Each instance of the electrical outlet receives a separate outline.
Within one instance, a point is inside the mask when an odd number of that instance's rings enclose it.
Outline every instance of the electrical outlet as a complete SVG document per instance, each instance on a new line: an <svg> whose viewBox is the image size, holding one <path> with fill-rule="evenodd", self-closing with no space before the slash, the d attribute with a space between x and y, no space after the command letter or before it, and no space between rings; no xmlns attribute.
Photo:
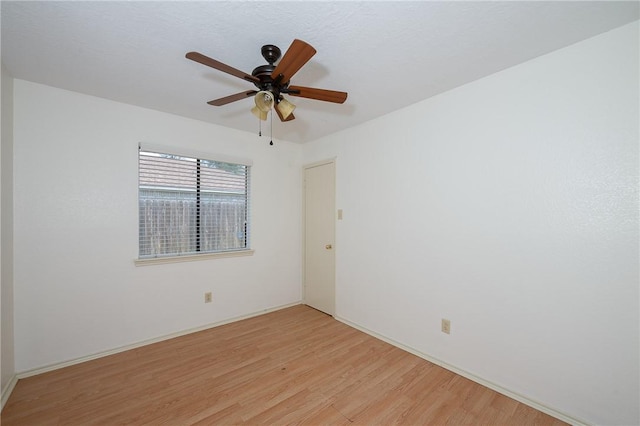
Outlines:
<svg viewBox="0 0 640 426"><path fill-rule="evenodd" d="M204 295L204 302L207 303L211 303L212 301L212 292L206 292Z"/></svg>
<svg viewBox="0 0 640 426"><path fill-rule="evenodd" d="M450 334L451 329L451 325L450 320L446 319L442 319L441 322L441 330L443 333Z"/></svg>

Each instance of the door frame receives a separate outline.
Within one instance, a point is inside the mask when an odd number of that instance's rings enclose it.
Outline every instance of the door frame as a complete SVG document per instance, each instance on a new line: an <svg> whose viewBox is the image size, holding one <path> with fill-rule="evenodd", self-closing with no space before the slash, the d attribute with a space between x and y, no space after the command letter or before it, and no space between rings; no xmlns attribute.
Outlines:
<svg viewBox="0 0 640 426"><path fill-rule="evenodd" d="M302 281L302 303L306 302L306 233L306 186L305 181L307 169L334 163L334 186L333 190L334 198L334 210L333 214L334 226L334 236L333 234L334 248L332 251L334 258L334 274L333 278L334 292L334 299L333 308L334 312L329 315L336 317L336 281L335 258L335 246L336 228L335 224L336 218L336 206L337 168L337 157L333 157L326 159L317 161L303 165L302 170L303 174L302 185L302 252Z"/></svg>

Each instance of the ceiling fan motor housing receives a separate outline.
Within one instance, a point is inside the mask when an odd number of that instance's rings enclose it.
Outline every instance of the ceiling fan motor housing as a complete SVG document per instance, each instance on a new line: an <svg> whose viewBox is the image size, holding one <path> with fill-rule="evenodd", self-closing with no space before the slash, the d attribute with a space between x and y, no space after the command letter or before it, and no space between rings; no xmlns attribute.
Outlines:
<svg viewBox="0 0 640 426"><path fill-rule="evenodd" d="M254 82L255 86L262 91L268 91L273 94L275 102L278 103L281 98L280 94L286 90L288 83L282 84L272 78L271 76L276 67L274 64L281 56L281 51L276 45L264 45L261 49L261 53L263 57L269 64L256 67L252 72L253 76L258 78L261 82Z"/></svg>

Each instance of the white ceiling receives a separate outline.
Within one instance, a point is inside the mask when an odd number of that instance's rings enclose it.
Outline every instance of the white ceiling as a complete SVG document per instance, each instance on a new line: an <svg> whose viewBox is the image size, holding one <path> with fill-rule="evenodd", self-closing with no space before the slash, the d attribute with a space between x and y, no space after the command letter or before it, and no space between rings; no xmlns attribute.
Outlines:
<svg viewBox="0 0 640 426"><path fill-rule="evenodd" d="M249 111L253 104L251 97L222 107L208 106L207 101L253 88L253 84L185 59L186 52L197 51L246 72L265 63L259 51L263 44L276 44L284 52L295 37L314 45L318 53L292 78L292 84L349 92L348 100L342 105L298 98L288 98L297 105L296 120L287 123L273 122L274 138L296 142L306 142L358 124L525 61L639 19L638 1L611 2L579 1L560 2L546 1L464 2L460 1L382 2L376 1L356 2L212 1L62 2L1 1L2 63L15 77L256 133L259 123Z"/></svg>

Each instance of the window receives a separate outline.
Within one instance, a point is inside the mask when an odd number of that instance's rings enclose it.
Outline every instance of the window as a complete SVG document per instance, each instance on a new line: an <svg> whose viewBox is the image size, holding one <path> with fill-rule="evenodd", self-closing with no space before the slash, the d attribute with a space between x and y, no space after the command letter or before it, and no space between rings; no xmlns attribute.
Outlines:
<svg viewBox="0 0 640 426"><path fill-rule="evenodd" d="M141 146L139 150L139 259L249 250L249 165L205 159L198 156L179 155Z"/></svg>

